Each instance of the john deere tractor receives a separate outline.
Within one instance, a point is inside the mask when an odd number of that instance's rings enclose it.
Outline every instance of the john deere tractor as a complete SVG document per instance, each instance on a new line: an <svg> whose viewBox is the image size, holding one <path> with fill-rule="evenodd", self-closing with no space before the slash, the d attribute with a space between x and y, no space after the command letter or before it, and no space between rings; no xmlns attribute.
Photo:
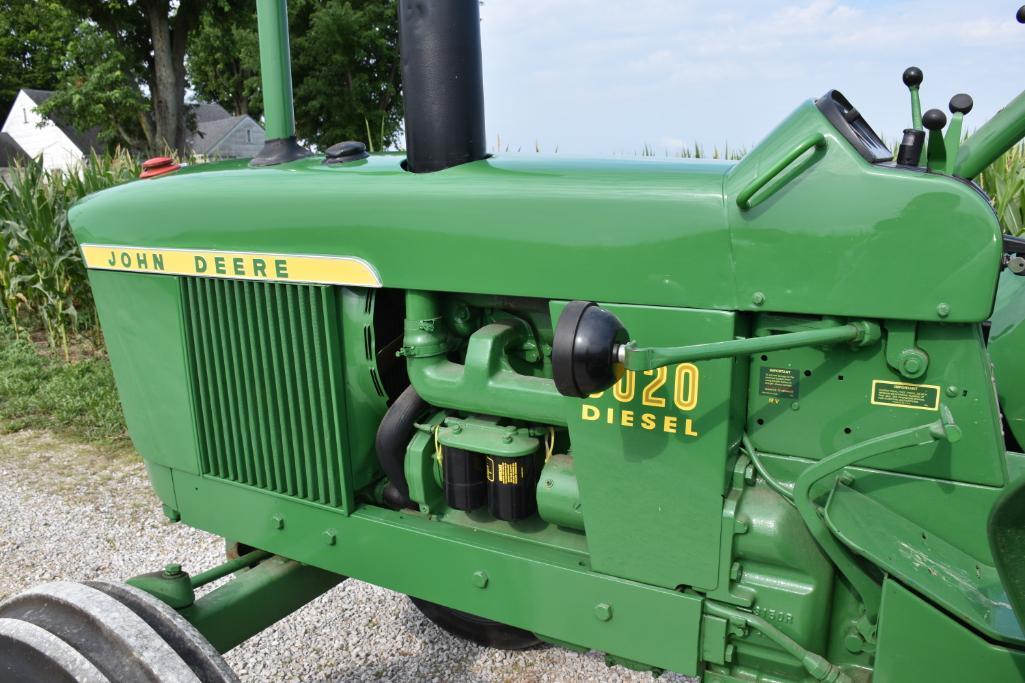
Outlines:
<svg viewBox="0 0 1025 683"><path fill-rule="evenodd" d="M921 70L906 70L913 120L894 153L840 91L803 102L739 163L490 156L485 141L478 0L398 0L406 153L369 155L363 142L345 141L313 154L293 126L286 2L258 0L267 144L256 159L180 167L168 159L148 162L143 179L87 197L69 216L87 265L129 430L168 519L229 539L231 557L212 569L174 564L120 584L55 582L0 604L0 680L234 681L221 655L350 576L406 594L438 626L487 647L526 648L544 644L606 653L610 664L726 682L1011 682L1025 679L1025 241L1004 236L987 196L972 179L1025 135L1025 93L964 139L972 99L957 94L948 109L920 111Z"/></svg>

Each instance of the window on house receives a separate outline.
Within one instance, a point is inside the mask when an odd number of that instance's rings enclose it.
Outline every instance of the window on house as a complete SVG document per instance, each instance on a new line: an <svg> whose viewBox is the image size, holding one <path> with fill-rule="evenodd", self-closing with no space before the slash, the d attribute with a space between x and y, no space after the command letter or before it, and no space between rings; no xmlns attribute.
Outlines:
<svg viewBox="0 0 1025 683"><path fill-rule="evenodd" d="M27 124L28 123L27 112L27 108L23 107L22 109L23 113L23 123Z"/></svg>
<svg viewBox="0 0 1025 683"><path fill-rule="evenodd" d="M252 141L252 133L251 129L246 129L246 135L247 143L251 143Z"/></svg>

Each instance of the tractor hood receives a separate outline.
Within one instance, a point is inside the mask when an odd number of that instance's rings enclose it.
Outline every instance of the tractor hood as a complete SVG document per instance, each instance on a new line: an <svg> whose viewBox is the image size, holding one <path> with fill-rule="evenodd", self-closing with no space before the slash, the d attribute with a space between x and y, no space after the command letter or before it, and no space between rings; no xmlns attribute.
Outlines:
<svg viewBox="0 0 1025 683"><path fill-rule="evenodd" d="M1002 253L998 224L986 197L968 182L936 174L871 162L808 100L739 163L639 159L587 160L536 157L486 158L432 173L407 173L400 155L387 155L332 165L319 156L260 169L238 162L198 167L118 187L85 199L70 212L77 240L89 246L88 267L135 271L137 254L119 263L118 247L351 257L375 274L347 284L729 310L753 310L978 323L990 315ZM242 268L180 274L253 276Z"/></svg>

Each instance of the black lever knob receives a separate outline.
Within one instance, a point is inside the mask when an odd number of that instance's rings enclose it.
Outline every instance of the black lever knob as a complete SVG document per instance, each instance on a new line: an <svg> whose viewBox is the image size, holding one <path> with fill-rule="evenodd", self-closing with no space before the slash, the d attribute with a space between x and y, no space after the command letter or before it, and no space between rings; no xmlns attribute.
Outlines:
<svg viewBox="0 0 1025 683"><path fill-rule="evenodd" d="M945 113L938 109L929 109L923 116L923 124L928 130L933 131L942 130L948 121Z"/></svg>
<svg viewBox="0 0 1025 683"><path fill-rule="evenodd" d="M906 69L903 73L902 79L904 84L908 87L916 87L920 86L924 78L924 74L920 68L912 66Z"/></svg>
<svg viewBox="0 0 1025 683"><path fill-rule="evenodd" d="M952 97L949 104L949 108L952 114L956 114L959 113L967 115L972 110L974 105L973 98L967 94L961 93Z"/></svg>
<svg viewBox="0 0 1025 683"><path fill-rule="evenodd" d="M1025 24L1025 5L1019 8L1016 14L1017 21L1020 23Z"/></svg>

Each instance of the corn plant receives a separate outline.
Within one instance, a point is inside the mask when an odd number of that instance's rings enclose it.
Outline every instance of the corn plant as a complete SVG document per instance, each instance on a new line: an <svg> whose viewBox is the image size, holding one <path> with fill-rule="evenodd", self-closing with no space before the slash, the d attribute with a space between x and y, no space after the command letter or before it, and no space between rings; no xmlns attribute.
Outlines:
<svg viewBox="0 0 1025 683"><path fill-rule="evenodd" d="M990 197L1004 232L1011 235L1020 236L1025 232L1025 145L1019 143L984 171L977 180Z"/></svg>
<svg viewBox="0 0 1025 683"><path fill-rule="evenodd" d="M110 156L92 155L82 167L67 171L45 170L41 158L12 167L8 185L0 184L0 302L0 319L13 326L17 334L25 334L28 329L41 327L49 344L62 350L67 358L69 334L82 331L83 325L95 326L92 298L80 252L68 225L67 210L81 197L138 176L138 167L129 154L120 151Z"/></svg>

